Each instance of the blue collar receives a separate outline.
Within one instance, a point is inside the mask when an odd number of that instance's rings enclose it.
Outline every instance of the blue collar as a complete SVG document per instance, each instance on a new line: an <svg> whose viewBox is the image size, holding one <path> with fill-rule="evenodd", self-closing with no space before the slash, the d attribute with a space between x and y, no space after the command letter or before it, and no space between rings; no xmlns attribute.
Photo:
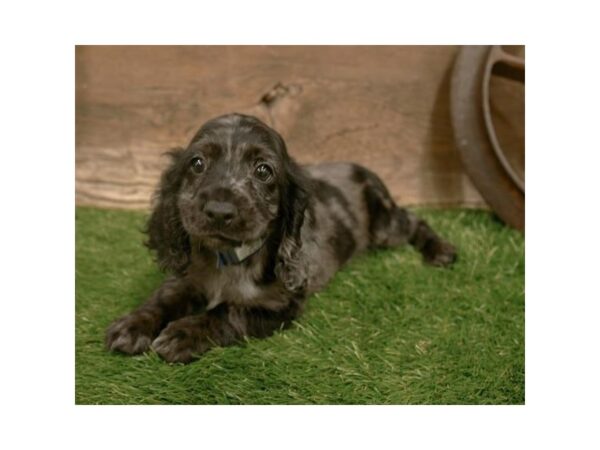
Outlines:
<svg viewBox="0 0 600 450"><path fill-rule="evenodd" d="M239 264L249 257L254 254L263 246L267 239L257 239L257 240L246 243L228 250L216 252L217 258L217 268L221 268L227 266Z"/></svg>

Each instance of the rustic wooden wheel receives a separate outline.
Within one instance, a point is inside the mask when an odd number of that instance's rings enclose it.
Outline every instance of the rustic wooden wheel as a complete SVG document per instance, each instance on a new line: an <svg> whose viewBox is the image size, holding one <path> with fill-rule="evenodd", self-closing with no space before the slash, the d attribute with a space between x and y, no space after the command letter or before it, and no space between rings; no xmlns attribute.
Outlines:
<svg viewBox="0 0 600 450"><path fill-rule="evenodd" d="M499 46L465 46L460 51L455 61L452 75L450 96L452 123L456 145L458 149L466 171L482 196L501 219L509 225L520 230L524 230L525 214L525 189L524 162L520 168L514 158L510 158L501 145L493 121L490 97L490 82L493 75L525 83L525 60L507 52Z"/></svg>

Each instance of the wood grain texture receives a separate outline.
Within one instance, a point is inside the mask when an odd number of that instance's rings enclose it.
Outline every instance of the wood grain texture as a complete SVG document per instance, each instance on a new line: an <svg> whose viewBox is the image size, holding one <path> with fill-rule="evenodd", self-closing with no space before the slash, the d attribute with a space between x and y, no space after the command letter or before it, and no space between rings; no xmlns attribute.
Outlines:
<svg viewBox="0 0 600 450"><path fill-rule="evenodd" d="M408 205L486 206L465 174L454 146L449 114L449 74L457 49L453 46L252 46L77 46L76 51L76 202L80 205L125 208L149 208L152 192L168 159L161 155L173 146L185 146L201 124L214 116L235 111L259 116L282 134L293 157L303 163L337 160L353 160L366 166L381 175L397 202Z"/></svg>

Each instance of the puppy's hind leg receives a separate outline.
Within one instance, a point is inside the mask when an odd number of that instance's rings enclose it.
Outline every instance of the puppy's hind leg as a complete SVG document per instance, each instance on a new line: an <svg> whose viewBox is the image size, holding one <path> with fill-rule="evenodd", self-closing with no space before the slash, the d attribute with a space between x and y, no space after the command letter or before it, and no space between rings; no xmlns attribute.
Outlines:
<svg viewBox="0 0 600 450"><path fill-rule="evenodd" d="M454 246L440 237L430 226L427 222L408 210L395 206L392 213L393 218L392 223L396 222L396 229L400 228L400 233L408 242L411 245L423 255L424 261L428 264L439 267L445 267L454 263L457 258L457 253Z"/></svg>
<svg viewBox="0 0 600 450"><path fill-rule="evenodd" d="M383 183L376 174L358 165L354 166L353 180L362 184L364 201L368 216L368 228L370 247L394 247L409 243L422 254L425 262L434 266L447 266L456 261L457 255L454 246L441 238L433 230L425 221L406 209L397 206Z"/></svg>
<svg viewBox="0 0 600 450"><path fill-rule="evenodd" d="M425 262L431 265L441 267L449 266L456 261L457 255L455 247L440 237L430 226L427 222L406 209L398 207L393 201L386 190L372 188L367 187L367 202L369 209L371 245L375 247L395 247L408 243L421 253Z"/></svg>

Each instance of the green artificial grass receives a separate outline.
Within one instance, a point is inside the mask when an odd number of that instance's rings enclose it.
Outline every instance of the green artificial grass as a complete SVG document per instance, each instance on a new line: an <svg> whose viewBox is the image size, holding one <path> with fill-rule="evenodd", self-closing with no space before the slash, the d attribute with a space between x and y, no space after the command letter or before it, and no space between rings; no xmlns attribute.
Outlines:
<svg viewBox="0 0 600 450"><path fill-rule="evenodd" d="M82 404L524 404L524 237L500 224L487 212L466 210L419 211L439 232L459 248L459 260L452 269L435 269L422 264L420 256L409 247L373 252L354 259L340 271L326 289L310 298L306 311L293 327L265 340L251 339L242 345L212 350L190 365L168 365L152 352L134 357L107 352L103 347L104 331L111 322L140 304L164 279L142 242L145 213L78 208L76 212L76 403Z"/></svg>

